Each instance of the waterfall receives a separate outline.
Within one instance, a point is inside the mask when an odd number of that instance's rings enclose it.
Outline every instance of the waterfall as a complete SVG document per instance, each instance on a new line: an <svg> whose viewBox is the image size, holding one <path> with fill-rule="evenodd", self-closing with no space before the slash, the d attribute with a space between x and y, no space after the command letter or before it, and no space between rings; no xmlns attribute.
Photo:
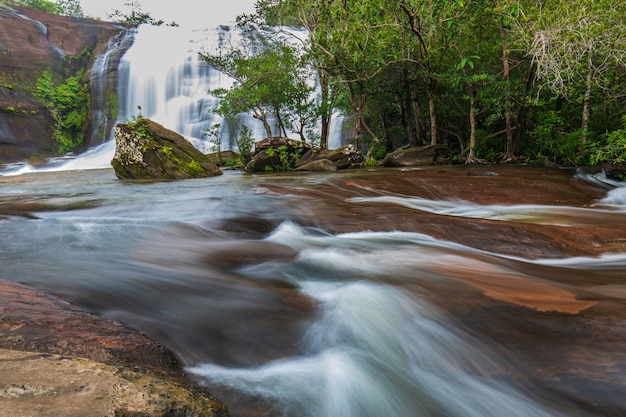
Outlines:
<svg viewBox="0 0 626 417"><path fill-rule="evenodd" d="M203 153L215 152L215 145L204 133L216 124L221 126L219 136L222 150L237 150L236 137L241 126L245 125L250 129L255 140L263 139L266 135L262 122L253 118L251 114L239 114L232 125L215 113L220 100L208 91L231 87L233 79L200 61L199 52L206 51L213 52L236 43L240 32L226 26L189 30L177 27L143 25L137 28L125 30L113 40L108 51L97 58L91 72L93 114L91 118L92 130L89 149L81 155L54 161L49 166L36 168L26 164L11 169L6 175L17 175L34 171L53 171L109 168L115 149L112 131L113 124L131 121L140 114L182 135ZM343 130L343 115L333 114L328 143L330 150L344 145ZM117 117L112 116L114 105L107 102L112 97L111 90L117 77ZM280 134L276 118L269 117L274 134Z"/></svg>
<svg viewBox="0 0 626 417"><path fill-rule="evenodd" d="M175 27L141 26L136 34L134 44L121 60L119 68L119 123L131 120L139 114L183 135L200 150L206 153L214 151L214 145L204 133L218 122L221 126L220 139L223 149L237 149L235 138L240 127L244 124L251 129L253 138L259 140L266 136L262 123L248 114L237 115L235 124L231 125L213 111L219 106L219 99L208 92L212 90L231 87L233 80L219 71L201 62L198 53L204 51L213 52L237 43L240 32L227 26L191 31ZM329 140L331 147L341 147L342 117L336 114L331 130L332 136ZM269 118L274 134L279 134L277 120Z"/></svg>
<svg viewBox="0 0 626 417"><path fill-rule="evenodd" d="M234 138L237 128L245 124L252 130L253 136L258 139L264 137L262 122L253 119L251 115L239 115L236 126L229 126L214 110L218 107L219 99L208 92L218 88L230 88L233 80L215 69L200 62L199 53L204 50L214 51L224 47L236 34L227 27L189 31L175 27L141 26L137 33L133 47L124 55L119 67L119 111L118 122L123 123L141 115L181 134L203 152L212 152L213 144L204 133L218 122L221 127L220 137L223 148L234 148L235 142Z"/></svg>
<svg viewBox="0 0 626 417"><path fill-rule="evenodd" d="M117 93L116 89L117 81L117 70L121 59L123 55L131 46L133 42L135 29L125 29L113 38L106 52L98 56L94 62L90 75L92 112L91 121L92 126L89 147L100 145L110 138L110 134L112 126L115 121L113 115Z"/></svg>

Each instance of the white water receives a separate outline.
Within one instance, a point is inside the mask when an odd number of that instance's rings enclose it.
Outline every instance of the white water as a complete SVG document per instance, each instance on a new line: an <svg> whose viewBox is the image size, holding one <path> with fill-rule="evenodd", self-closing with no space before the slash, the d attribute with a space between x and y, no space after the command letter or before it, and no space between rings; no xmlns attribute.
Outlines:
<svg viewBox="0 0 626 417"><path fill-rule="evenodd" d="M432 251L417 250L415 246L403 249L403 245L418 242L435 243L429 236L403 232L381 233L352 233L338 236L314 235L291 223L284 223L266 240L287 245L300 250L297 272L289 277L300 286L300 291L319 302L317 318L301 340L301 355L276 360L257 367L234 368L211 364L196 365L188 370L212 382L269 401L280 415L306 417L376 417L383 416L406 417L436 416L455 417L539 417L564 415L526 398L517 388L491 377L498 372L498 366L482 353L480 342L446 322L439 315L436 307L418 296L405 294L400 288L376 282L375 276L384 276L391 270L411 283L428 278L426 263L451 249L448 243L439 242L440 249Z"/></svg>
<svg viewBox="0 0 626 417"><path fill-rule="evenodd" d="M220 88L229 88L234 80L201 62L198 53L204 51L212 53L222 48L237 44L240 33L233 28L219 27L208 29L185 29L178 27L142 25L136 30L128 31L133 43L121 60L118 69L118 95L119 109L116 123L128 123L140 114L182 135L201 151L205 153L215 152L215 145L205 133L216 124L221 124L220 140L222 150L237 150L236 137L240 128L244 125L251 129L253 138L258 141L266 136L262 123L250 114L239 114L234 126L229 125L222 117L214 113L220 101L208 91ZM34 167L26 163L18 164L1 173L0 175L19 175L31 172L95 169L108 168L115 151L114 139L111 131L105 143L91 148L84 154L58 159L43 167ZM102 134L103 126L107 123L102 114L102 98L100 81L93 80L94 114L92 118L95 122L92 138ZM342 145L342 133L343 117L336 113L330 127L329 148L336 148ZM108 59L113 50L111 49L96 60L94 75L106 78ZM275 120L270 119L275 134L279 135Z"/></svg>
<svg viewBox="0 0 626 417"><path fill-rule="evenodd" d="M0 196L6 211L0 219L4 237L0 242L2 278L30 284L62 296L101 315L127 323L167 346L221 399L227 402L234 416L353 417L537 417L610 417L624 410L624 384L618 355L601 343L604 330L620 332L591 308L578 316L556 312L534 313L505 299L474 311L473 299L483 306L488 286L509 285L517 290L529 289L517 302L535 301L545 293L570 290L586 295L569 303L608 298L616 303L626 299L622 276L626 261L623 251L594 258L528 259L486 251L407 230L334 234L298 224L303 214L316 207L311 199L268 191L276 185L290 183L295 189L334 178L339 191L346 186L344 174L296 176L270 175L250 176L229 170L221 177L176 182L138 183L117 181L111 171L58 172L3 179ZM531 340L487 338L483 326L515 327ZM261 407L247 414L246 407L255 408L257 397L275 412L265 414ZM347 210L372 202L345 200ZM20 207L31 207L34 218L20 217ZM583 211L571 211L584 223L593 219ZM585 405L599 400L602 413ZM624 211L615 210L616 221L624 221ZM546 372L545 378L535 384L537 372ZM607 372L602 366L606 362L617 364ZM595 335L595 319L604 327ZM525 319L536 320L521 329Z"/></svg>

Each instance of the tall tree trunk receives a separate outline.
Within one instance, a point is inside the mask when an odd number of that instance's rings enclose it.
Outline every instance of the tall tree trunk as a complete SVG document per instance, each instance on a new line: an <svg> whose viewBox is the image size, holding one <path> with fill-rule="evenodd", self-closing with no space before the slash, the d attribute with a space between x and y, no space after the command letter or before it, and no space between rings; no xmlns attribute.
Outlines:
<svg viewBox="0 0 626 417"><path fill-rule="evenodd" d="M268 122L267 119L267 115L263 110L256 108L255 108L252 113L253 118L254 118L261 121L263 125L266 132L267 138L272 137L272 131L271 126Z"/></svg>
<svg viewBox="0 0 626 417"><path fill-rule="evenodd" d="M379 109L381 121L381 124L383 132L383 136L385 147L388 150L392 149L391 134L390 135L389 124L386 115L386 113L382 105L383 104L379 104Z"/></svg>
<svg viewBox="0 0 626 417"><path fill-rule="evenodd" d="M281 117L279 112L278 108L275 109L275 113L278 123L278 134L281 135L281 133L283 137L287 137L286 129L285 128Z"/></svg>
<svg viewBox="0 0 626 417"><path fill-rule="evenodd" d="M588 72L586 77L586 81L584 97L583 102L583 110L582 114L581 127L583 134L582 140L584 144L587 139L589 127L590 111L591 93L593 76L593 72L592 65L593 65L591 53L589 53L588 60Z"/></svg>
<svg viewBox="0 0 626 417"><path fill-rule="evenodd" d="M327 149L330 130L332 107L330 104L330 82L328 72L320 68L318 70L318 74L320 82L322 111L321 120L321 128L320 147L323 149Z"/></svg>
<svg viewBox="0 0 626 417"><path fill-rule="evenodd" d="M360 140L361 118L361 107L359 103L357 103L353 83L348 83L348 86L350 94L351 105L353 109L355 119L354 130L356 146L357 150L360 150L360 146L361 144Z"/></svg>
<svg viewBox="0 0 626 417"><path fill-rule="evenodd" d="M428 94L430 115L431 139L431 145L435 145L438 143L437 130L437 120L435 110L434 84L432 80L429 84Z"/></svg>
<svg viewBox="0 0 626 417"><path fill-rule="evenodd" d="M520 102L516 112L516 128L514 132L514 143L519 143L521 138L524 133L526 122L525 122L527 111L527 107L526 100L520 100ZM536 72L536 64L534 63L529 66L524 89L524 97L527 97L532 87Z"/></svg>
<svg viewBox="0 0 626 417"><path fill-rule="evenodd" d="M505 117L506 139L506 148L505 153L502 159L502 162L507 162L512 161L516 158L514 154L514 145L512 123L512 117L510 95L510 68L508 55L509 55L508 45L506 39L506 31L503 20L500 23L500 34L502 45L503 78L505 88L504 92L505 100ZM496 0L496 7L500 9L500 2Z"/></svg>
<svg viewBox="0 0 626 417"><path fill-rule="evenodd" d="M475 150L476 142L476 135L475 102L475 96L472 83L468 84L468 90L470 102L469 116L470 132L470 137L469 152L468 156L466 160L466 164L472 164L476 162Z"/></svg>
<svg viewBox="0 0 626 417"><path fill-rule="evenodd" d="M411 148L417 146L417 138L415 126L415 121L413 116L412 95L410 83L408 70L405 68L403 71L404 97L404 105L405 113L404 111L407 140L408 144Z"/></svg>

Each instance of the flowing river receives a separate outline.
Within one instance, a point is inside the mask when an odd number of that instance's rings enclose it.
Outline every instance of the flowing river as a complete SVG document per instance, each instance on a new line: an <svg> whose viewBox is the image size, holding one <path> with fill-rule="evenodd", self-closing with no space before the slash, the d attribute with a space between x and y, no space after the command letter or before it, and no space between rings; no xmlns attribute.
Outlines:
<svg viewBox="0 0 626 417"><path fill-rule="evenodd" d="M111 169L40 172L0 177L0 277L32 285L137 329L174 351L190 372L215 396L228 404L232 416L365 417L462 417L625 416L626 406L626 189L571 171L523 167L480 168L442 167L422 170L370 170L324 174L249 175L231 170L216 178L169 182L127 182L117 180Z"/></svg>

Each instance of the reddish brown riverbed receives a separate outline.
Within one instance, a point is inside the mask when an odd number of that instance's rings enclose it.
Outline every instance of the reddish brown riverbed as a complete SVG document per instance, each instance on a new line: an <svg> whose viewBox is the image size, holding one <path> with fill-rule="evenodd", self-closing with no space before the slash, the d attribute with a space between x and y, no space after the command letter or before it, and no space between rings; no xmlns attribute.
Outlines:
<svg viewBox="0 0 626 417"><path fill-rule="evenodd" d="M36 286L139 330L174 352L210 390L228 403L233 416L261 416L267 408L302 417L311 415L376 417L383 414L409 417L492 416L626 416L626 210L609 186L574 171L521 166L487 167L458 166L411 170L382 170L315 174L251 175L229 172L220 178L169 183L126 183L115 180L110 171L52 173L0 178L0 222L5 238L0 247L3 278Z"/></svg>

